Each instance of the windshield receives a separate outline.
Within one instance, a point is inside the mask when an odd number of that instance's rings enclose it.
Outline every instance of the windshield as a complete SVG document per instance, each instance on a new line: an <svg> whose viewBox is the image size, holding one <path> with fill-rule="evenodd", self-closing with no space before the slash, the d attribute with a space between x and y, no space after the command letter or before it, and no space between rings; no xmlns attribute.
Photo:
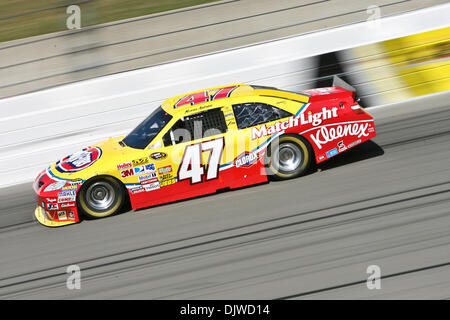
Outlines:
<svg viewBox="0 0 450 320"><path fill-rule="evenodd" d="M145 149L156 136L172 118L172 116L164 111L160 106L157 109L153 111L151 115L146 119L129 134L122 141L128 146L137 149Z"/></svg>

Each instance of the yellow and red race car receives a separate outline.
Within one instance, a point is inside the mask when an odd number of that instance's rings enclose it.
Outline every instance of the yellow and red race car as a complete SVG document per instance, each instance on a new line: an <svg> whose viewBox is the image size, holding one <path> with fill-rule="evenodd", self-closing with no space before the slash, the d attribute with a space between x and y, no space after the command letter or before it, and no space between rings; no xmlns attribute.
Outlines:
<svg viewBox="0 0 450 320"><path fill-rule="evenodd" d="M306 173L312 162L320 163L376 136L373 118L357 104L354 91L339 86L294 92L285 91L269 87L236 84L202 90L168 99L127 136L109 139L68 156L53 164L39 174L33 185L39 201L34 215L41 224L54 227L80 222L80 215L92 218L103 218L117 213L127 201L136 209L203 195L226 189L232 189L267 182L270 177L281 180L294 178Z"/></svg>

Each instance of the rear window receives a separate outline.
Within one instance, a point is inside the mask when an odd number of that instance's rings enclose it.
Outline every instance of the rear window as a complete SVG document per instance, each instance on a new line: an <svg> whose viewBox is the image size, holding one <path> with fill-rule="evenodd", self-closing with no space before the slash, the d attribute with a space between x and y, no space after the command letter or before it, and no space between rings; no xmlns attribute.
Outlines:
<svg viewBox="0 0 450 320"><path fill-rule="evenodd" d="M270 105L262 103L246 103L244 104L239 104L233 105L233 109L235 116L238 128L243 129L254 126L292 116L292 114L286 111Z"/></svg>

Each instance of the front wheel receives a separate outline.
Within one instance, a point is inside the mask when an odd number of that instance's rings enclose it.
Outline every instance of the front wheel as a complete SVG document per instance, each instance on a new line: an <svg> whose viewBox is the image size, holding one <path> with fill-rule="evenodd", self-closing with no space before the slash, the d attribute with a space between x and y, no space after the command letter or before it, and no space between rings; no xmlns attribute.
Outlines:
<svg viewBox="0 0 450 320"><path fill-rule="evenodd" d="M105 176L91 179L85 183L79 193L78 200L78 208L80 208L84 215L90 218L103 218L117 213L122 207L125 201L125 198L123 188L120 182L111 177Z"/></svg>
<svg viewBox="0 0 450 320"><path fill-rule="evenodd" d="M312 160L313 152L308 142L301 136L291 134L287 134L280 137L271 143L266 153L266 168L267 174L276 180L285 180L295 178L305 174L308 170Z"/></svg>

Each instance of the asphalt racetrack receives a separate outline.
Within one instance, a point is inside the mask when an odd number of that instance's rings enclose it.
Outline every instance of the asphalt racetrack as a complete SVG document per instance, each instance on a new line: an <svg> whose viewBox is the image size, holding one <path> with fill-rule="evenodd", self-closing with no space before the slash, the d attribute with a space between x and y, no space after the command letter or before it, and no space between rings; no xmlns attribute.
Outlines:
<svg viewBox="0 0 450 320"><path fill-rule="evenodd" d="M446 299L450 298L450 112L448 105L450 94L446 93L385 108L370 109L376 120L377 138L328 161L306 176L295 180L271 183L127 213L102 220L84 221L77 225L55 229L43 227L33 221L34 197L30 184L0 190L0 299L104 298L145 299L369 299ZM81 290L66 289L67 267L76 263L81 269ZM368 290L366 284L370 264L381 267L381 289Z"/></svg>

